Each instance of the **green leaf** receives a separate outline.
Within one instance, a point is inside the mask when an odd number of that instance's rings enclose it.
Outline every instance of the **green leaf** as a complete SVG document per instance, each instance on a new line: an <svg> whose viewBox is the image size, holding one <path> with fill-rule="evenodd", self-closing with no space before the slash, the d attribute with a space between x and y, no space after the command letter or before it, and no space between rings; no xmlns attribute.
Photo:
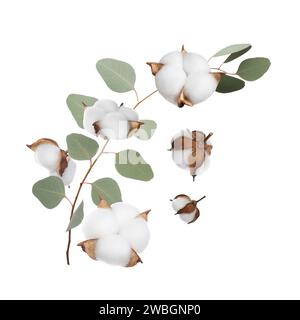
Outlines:
<svg viewBox="0 0 300 320"><path fill-rule="evenodd" d="M61 178L53 176L51 176L37 182L33 185L32 192L46 208L51 209L55 208L61 201L64 198L65 194L65 188Z"/></svg>
<svg viewBox="0 0 300 320"><path fill-rule="evenodd" d="M82 221L84 217L84 205L83 200L81 203L73 214L69 224L66 231L69 231L74 228L78 226Z"/></svg>
<svg viewBox="0 0 300 320"><path fill-rule="evenodd" d="M115 180L110 178L102 178L92 183L92 189L91 194L93 202L97 205L99 205L100 200L102 199L106 200L109 204L112 204L116 202L121 202L122 200L120 188Z"/></svg>
<svg viewBox="0 0 300 320"><path fill-rule="evenodd" d="M90 138L80 134L73 133L73 134L68 135L66 139L68 148L69 155L74 159L77 160L90 160L96 153L99 147L98 143L94 140Z"/></svg>
<svg viewBox="0 0 300 320"><path fill-rule="evenodd" d="M231 54L230 54L224 62L224 63L228 63L228 62L232 61L241 56L250 50L252 46L250 45L244 49Z"/></svg>
<svg viewBox="0 0 300 320"><path fill-rule="evenodd" d="M253 58L247 59L241 62L238 69L237 74L242 78L249 81L254 81L258 79L264 75L267 71L269 68L271 64L269 59L262 57L256 57L258 58Z"/></svg>
<svg viewBox="0 0 300 320"><path fill-rule="evenodd" d="M235 59L246 52L251 49L251 45L249 44L236 44L225 47L216 53L215 53L213 57L216 57L230 54L230 55L225 61L225 63L231 61Z"/></svg>
<svg viewBox="0 0 300 320"><path fill-rule="evenodd" d="M116 161L115 165L116 169L122 176L133 179L145 181L150 181L153 177L153 172L150 165L146 163L142 157L137 151L131 150L125 150L116 154Z"/></svg>
<svg viewBox="0 0 300 320"><path fill-rule="evenodd" d="M143 124L140 128L134 135L138 138L142 140L146 140L150 139L153 135L157 127L157 125L155 121L151 120L139 120L144 123Z"/></svg>
<svg viewBox="0 0 300 320"><path fill-rule="evenodd" d="M217 92L222 93L228 93L240 90L241 89L245 86L245 82L242 80L231 76L225 75L224 74L221 78L221 79L216 90Z"/></svg>
<svg viewBox="0 0 300 320"><path fill-rule="evenodd" d="M77 123L79 127L83 128L83 118L85 106L92 106L97 100L96 98L82 95L74 94L70 94L67 98L66 102L67 102L68 107Z"/></svg>
<svg viewBox="0 0 300 320"><path fill-rule="evenodd" d="M103 59L98 61L96 65L98 71L102 77L108 87L113 91L121 93L130 91L134 89L135 82L136 78L135 72L132 66L125 62L114 59L110 59L106 58L108 59Z"/></svg>

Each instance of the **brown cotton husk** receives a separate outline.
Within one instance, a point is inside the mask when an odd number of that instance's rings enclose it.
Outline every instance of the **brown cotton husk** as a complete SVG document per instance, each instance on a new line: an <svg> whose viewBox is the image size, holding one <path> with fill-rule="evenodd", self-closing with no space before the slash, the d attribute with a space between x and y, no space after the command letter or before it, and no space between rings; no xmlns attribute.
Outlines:
<svg viewBox="0 0 300 320"><path fill-rule="evenodd" d="M151 209L146 211L145 211L139 214L137 217L141 217L142 218L146 221L148 221L148 214L150 213Z"/></svg>
<svg viewBox="0 0 300 320"><path fill-rule="evenodd" d="M48 138L41 138L29 145L29 144L26 145L28 148L34 151L35 151L38 146L42 144L52 144L58 147L59 147L56 141L52 139Z"/></svg>
<svg viewBox="0 0 300 320"><path fill-rule="evenodd" d="M111 208L111 206L105 199L101 199L98 205L98 208Z"/></svg>
<svg viewBox="0 0 300 320"><path fill-rule="evenodd" d="M132 136L133 134L137 132L144 123L139 121L129 121L129 128L128 137Z"/></svg>
<svg viewBox="0 0 300 320"><path fill-rule="evenodd" d="M181 50L182 53L187 53L186 49L185 49L184 45L182 45Z"/></svg>
<svg viewBox="0 0 300 320"><path fill-rule="evenodd" d="M94 260L96 260L96 257L95 252L97 239L89 239L91 240L86 240L79 243L78 246L80 246L85 253L87 253L88 256Z"/></svg>
<svg viewBox="0 0 300 320"><path fill-rule="evenodd" d="M134 249L131 249L131 254L130 259L127 265L125 266L128 267L132 267L136 265L136 264L140 262L140 263L144 263L143 262L142 260Z"/></svg>
<svg viewBox="0 0 300 320"><path fill-rule="evenodd" d="M171 142L171 150L182 150L192 148L193 142L194 141L190 138L182 135L182 136L175 139Z"/></svg>
<svg viewBox="0 0 300 320"><path fill-rule="evenodd" d="M96 136L97 135L98 136L99 135L101 130L100 121L97 121L92 124L94 128Z"/></svg>
<svg viewBox="0 0 300 320"><path fill-rule="evenodd" d="M65 170L68 166L68 155L66 151L62 150L60 150L60 160L58 162L57 169L57 173L61 176L62 176Z"/></svg>
<svg viewBox="0 0 300 320"><path fill-rule="evenodd" d="M153 62L147 62L146 64L150 66L152 74L155 76L160 70L164 65L165 64Z"/></svg>
<svg viewBox="0 0 300 320"><path fill-rule="evenodd" d="M177 106L180 108L184 106L185 105L192 107L193 105L193 103L187 98L189 97L186 97L183 91L183 89L177 99Z"/></svg>
<svg viewBox="0 0 300 320"><path fill-rule="evenodd" d="M214 72L212 73L211 73L217 81L218 82L219 82L224 74L225 73Z"/></svg>
<svg viewBox="0 0 300 320"><path fill-rule="evenodd" d="M176 214L186 214L191 213L196 209L197 205L196 201L192 200L191 202L186 205L186 206L179 210Z"/></svg>
<svg viewBox="0 0 300 320"><path fill-rule="evenodd" d="M190 224L194 222L199 218L200 214L200 210L196 207L195 209L196 211L194 215L194 217L192 221L188 222L188 224Z"/></svg>

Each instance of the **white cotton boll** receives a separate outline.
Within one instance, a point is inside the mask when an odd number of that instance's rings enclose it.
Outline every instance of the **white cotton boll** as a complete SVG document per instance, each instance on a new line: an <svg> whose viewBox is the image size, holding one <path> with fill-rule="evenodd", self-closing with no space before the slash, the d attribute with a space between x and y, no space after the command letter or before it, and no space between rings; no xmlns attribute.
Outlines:
<svg viewBox="0 0 300 320"><path fill-rule="evenodd" d="M206 59L200 55L195 53L185 53L183 56L183 68L187 75L188 74L189 75L190 74L199 72L204 73L209 73L210 69L210 68Z"/></svg>
<svg viewBox="0 0 300 320"><path fill-rule="evenodd" d="M103 99L95 102L94 107L101 110L105 111L106 113L111 112L113 112L118 111L118 107L117 103L111 100L107 99Z"/></svg>
<svg viewBox="0 0 300 320"><path fill-rule="evenodd" d="M186 80L186 76L185 72L181 69L177 67L166 65L157 73L155 78L156 86L161 95L166 99L171 102L177 105L177 99L184 85Z"/></svg>
<svg viewBox="0 0 300 320"><path fill-rule="evenodd" d="M172 206L173 208L176 212L180 210L186 206L187 204L191 202L191 200L185 197L179 197L175 199L172 202Z"/></svg>
<svg viewBox="0 0 300 320"><path fill-rule="evenodd" d="M189 213L183 213L179 214L179 216L181 219L182 220L187 223L191 222L194 218L196 213L196 208L193 212Z"/></svg>
<svg viewBox="0 0 300 320"><path fill-rule="evenodd" d="M195 73L188 76L184 87L184 93L187 98L194 104L200 103L201 102L205 100L212 95L215 91L218 84L217 80L216 80L212 74Z"/></svg>
<svg viewBox="0 0 300 320"><path fill-rule="evenodd" d="M74 178L76 171L76 162L71 159L69 159L67 168L64 171L62 177L61 177L64 184L64 185L69 186L72 182Z"/></svg>
<svg viewBox="0 0 300 320"><path fill-rule="evenodd" d="M184 169L186 169L189 165L189 157L190 157L192 153L192 149L183 149L179 150L173 150L172 152L172 156L173 160L176 164L178 166Z"/></svg>
<svg viewBox="0 0 300 320"><path fill-rule="evenodd" d="M126 120L133 121L138 121L139 118L137 112L132 109L125 107L123 107L123 106L119 108L119 112L123 114L128 119Z"/></svg>
<svg viewBox="0 0 300 320"><path fill-rule="evenodd" d="M182 130L173 136L172 141L174 141L174 140L183 136L189 138L193 139L192 138L192 132L188 129L184 129L186 130Z"/></svg>
<svg viewBox="0 0 300 320"><path fill-rule="evenodd" d="M57 167L58 163L60 159L60 148L52 144L48 143L43 143L38 146L35 151L35 159L39 164L48 169L51 171L55 171Z"/></svg>
<svg viewBox="0 0 300 320"><path fill-rule="evenodd" d="M72 182L74 178L76 171L76 163L71 159L69 159L68 163L68 167L66 168L65 169L62 176L61 176L56 172L58 171L50 171L50 175L52 176L56 176L62 179L64 185L69 186Z"/></svg>
<svg viewBox="0 0 300 320"><path fill-rule="evenodd" d="M183 58L182 53L178 51L173 51L175 52L171 52L165 55L161 58L160 63L167 65L178 66L176 67L182 68L183 66Z"/></svg>
<svg viewBox="0 0 300 320"><path fill-rule="evenodd" d="M136 217L140 213L138 209L128 204L122 202L118 202L111 205L111 207L116 218L118 224L120 228L126 224L132 219Z"/></svg>
<svg viewBox="0 0 300 320"><path fill-rule="evenodd" d="M126 139L128 135L129 129L129 124L127 119L125 115L119 112L111 112L106 115L101 122L101 134L106 137L110 139Z"/></svg>
<svg viewBox="0 0 300 320"><path fill-rule="evenodd" d="M116 220L115 216L110 208L98 208L89 214L85 217L83 222L82 227L83 232L86 239L97 239L105 235L117 233L119 228Z"/></svg>
<svg viewBox="0 0 300 320"><path fill-rule="evenodd" d="M125 239L119 235L107 235L99 239L96 244L95 255L97 260L101 260L107 263L114 265L123 266L127 266L130 260L131 254L131 248L129 242Z"/></svg>
<svg viewBox="0 0 300 320"><path fill-rule="evenodd" d="M94 135L97 135L95 131L95 129L93 125L95 122L100 121L103 119L106 114L106 111L94 106L92 107L86 107L84 113L83 122L83 126L85 130Z"/></svg>
<svg viewBox="0 0 300 320"><path fill-rule="evenodd" d="M135 218L127 223L126 225L122 227L120 231L120 235L127 240L130 244L131 248L138 252L138 253L143 251L147 246L149 242L150 238L150 232L148 226L146 222L143 218Z"/></svg>

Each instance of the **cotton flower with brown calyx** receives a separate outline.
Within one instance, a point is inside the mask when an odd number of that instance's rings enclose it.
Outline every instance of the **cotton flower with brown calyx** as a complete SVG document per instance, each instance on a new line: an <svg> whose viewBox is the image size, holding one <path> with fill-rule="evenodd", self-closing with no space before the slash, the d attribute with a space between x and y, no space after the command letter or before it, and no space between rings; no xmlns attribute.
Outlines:
<svg viewBox="0 0 300 320"><path fill-rule="evenodd" d="M189 170L194 182L196 176L202 173L209 165L209 157L211 154L212 146L209 141L210 137L214 134L210 133L207 135L200 131L192 131L188 130L182 130L176 135L172 138L171 143L171 147L168 151L172 151L172 156L173 160L180 168Z"/></svg>
<svg viewBox="0 0 300 320"><path fill-rule="evenodd" d="M173 209L176 211L175 215L179 215L179 216L182 220L188 224L190 224L194 222L198 219L200 215L200 211L197 206L198 203L206 197L207 196L204 196L198 200L193 200L188 196L184 194L179 194L173 199L171 199Z"/></svg>
<svg viewBox="0 0 300 320"><path fill-rule="evenodd" d="M179 107L183 107L184 105L193 106L205 100L214 93L223 74L219 72L212 72L206 59L200 55L195 53L190 53L185 50L184 45L180 51L171 52L163 56L159 62L146 62L151 68L152 73L155 77L156 86L161 95L167 100Z"/></svg>
<svg viewBox="0 0 300 320"><path fill-rule="evenodd" d="M96 101L94 105L90 107L86 106L84 112L83 125L86 130L93 135L102 137L106 139L125 139L129 137L135 133L140 127L143 123L139 121L138 113L132 109L125 107L123 103L119 106L114 101L106 99L107 100L100 100Z"/></svg>
<svg viewBox="0 0 300 320"><path fill-rule="evenodd" d="M67 151L62 150L59 146L56 141L48 138L41 138L31 144L27 144L28 148L35 152L35 156L36 162L44 167L49 170L49 175L54 175L60 177L65 185L70 185L74 177L76 170L76 164L69 156Z"/></svg>
<svg viewBox="0 0 300 320"><path fill-rule="evenodd" d="M82 227L85 236L87 240L83 241L78 244L89 257L95 260L103 261L109 264L127 267L131 267L142 261L139 255L147 246L150 238L150 234L147 223L148 215L150 210L140 213L138 209L122 202L115 203L111 205L105 200L101 199L97 209L85 217Z"/></svg>

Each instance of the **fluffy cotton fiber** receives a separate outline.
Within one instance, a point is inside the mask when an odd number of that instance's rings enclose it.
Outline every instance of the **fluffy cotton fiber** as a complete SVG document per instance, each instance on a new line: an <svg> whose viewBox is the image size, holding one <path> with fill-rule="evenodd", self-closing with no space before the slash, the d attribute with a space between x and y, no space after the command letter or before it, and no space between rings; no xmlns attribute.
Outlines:
<svg viewBox="0 0 300 320"><path fill-rule="evenodd" d="M177 105L179 97L182 91L185 97L192 103L192 105L199 103L205 100L215 92L218 82L210 72L210 68L205 58L198 54L194 53L188 53L183 51L181 52L172 52L165 55L160 61L163 66L155 76L156 87L162 96L169 101Z"/></svg>
<svg viewBox="0 0 300 320"><path fill-rule="evenodd" d="M142 218L138 217L130 221L124 226L122 227L120 231L120 235L128 241L133 249L138 252L142 252L146 247L148 244L150 238L150 234L146 221Z"/></svg>
<svg viewBox="0 0 300 320"><path fill-rule="evenodd" d="M107 235L98 240L96 246L96 252L95 252L97 260L101 260L108 263L113 265L126 266L129 262L131 254L131 248L129 242L120 235L113 234L111 235Z"/></svg>
<svg viewBox="0 0 300 320"><path fill-rule="evenodd" d="M35 158L38 163L51 171L52 171L56 170L58 162L60 159L60 148L55 145L48 143L43 143L45 144L41 144L36 148L35 153Z"/></svg>
<svg viewBox="0 0 300 320"><path fill-rule="evenodd" d="M122 202L117 202L119 203L113 203L111 207L116 218L118 224L120 228L124 226L126 224L132 219L136 217L140 213L138 209L133 206L130 205Z"/></svg>
<svg viewBox="0 0 300 320"><path fill-rule="evenodd" d="M115 216L110 208L98 208L85 217L83 222L82 229L86 239L97 239L105 235L118 233L119 227L116 220Z"/></svg>

